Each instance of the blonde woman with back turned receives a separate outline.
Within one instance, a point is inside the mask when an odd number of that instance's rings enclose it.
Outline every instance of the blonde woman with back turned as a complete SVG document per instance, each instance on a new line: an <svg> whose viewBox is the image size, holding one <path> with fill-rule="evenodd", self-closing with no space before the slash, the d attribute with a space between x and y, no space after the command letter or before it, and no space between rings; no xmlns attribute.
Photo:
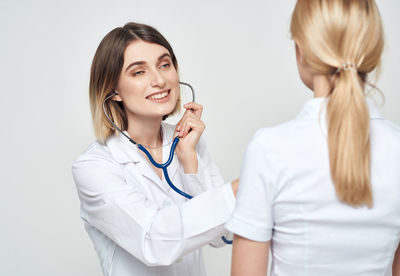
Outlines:
<svg viewBox="0 0 400 276"><path fill-rule="evenodd" d="M272 259L271 275L363 275L400 275L400 256L399 249L400 227L400 128L380 115L374 102L366 97L367 76L380 64L384 43L383 27L378 9L374 0L298 0L291 19L291 33L295 43L298 70L303 83L314 92L314 98L306 102L302 110L296 119L278 126L259 130L249 144L242 169L236 207L226 227L235 233L232 260L232 275L266 275L268 264L268 252L271 247Z"/></svg>

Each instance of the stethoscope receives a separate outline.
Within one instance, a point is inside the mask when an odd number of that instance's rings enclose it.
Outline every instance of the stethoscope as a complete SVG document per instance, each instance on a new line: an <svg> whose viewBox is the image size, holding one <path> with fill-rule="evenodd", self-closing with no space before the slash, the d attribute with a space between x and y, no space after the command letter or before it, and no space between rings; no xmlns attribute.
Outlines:
<svg viewBox="0 0 400 276"><path fill-rule="evenodd" d="M194 197L190 195L177 188L172 182L169 177L167 168L171 163L173 159L175 149L179 141L179 137L175 137L172 143L170 151L168 160L164 163L161 164L155 161L150 153L143 145L139 144L121 130L113 121L109 116L106 110L105 104L108 100L114 96L119 95L113 89L103 102L103 111L105 115L114 128L116 129L123 135L133 144L137 146L137 148L144 152L152 164L156 167L162 169L166 180L169 186L177 193L181 195L186 198L191 199ZM192 94L192 102L195 102L195 95L194 88L189 84L185 82L180 82L178 83L189 87ZM232 241L228 240L223 236L220 238L227 244L232 244Z"/></svg>

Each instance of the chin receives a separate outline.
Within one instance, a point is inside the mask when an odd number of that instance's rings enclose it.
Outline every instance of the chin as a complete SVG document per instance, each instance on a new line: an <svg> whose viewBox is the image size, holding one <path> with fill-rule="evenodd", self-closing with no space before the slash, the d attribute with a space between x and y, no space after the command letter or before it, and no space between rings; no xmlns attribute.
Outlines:
<svg viewBox="0 0 400 276"><path fill-rule="evenodd" d="M161 116L163 117L170 114L174 111L175 107L175 106L176 105L160 109L158 113L160 117Z"/></svg>

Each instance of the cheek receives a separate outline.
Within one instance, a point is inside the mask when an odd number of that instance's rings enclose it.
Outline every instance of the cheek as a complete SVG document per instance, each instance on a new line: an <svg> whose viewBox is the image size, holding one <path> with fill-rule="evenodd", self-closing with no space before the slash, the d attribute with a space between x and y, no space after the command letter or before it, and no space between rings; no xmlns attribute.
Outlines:
<svg viewBox="0 0 400 276"><path fill-rule="evenodd" d="M174 72L169 73L167 77L170 87L174 89L175 91L175 93L176 101L179 97L180 92L179 77L176 71Z"/></svg>
<svg viewBox="0 0 400 276"><path fill-rule="evenodd" d="M167 81L171 83L171 82L175 82L179 80L179 76L177 71L174 66L172 66L166 70L162 71L161 72L163 76Z"/></svg>
<svg viewBox="0 0 400 276"><path fill-rule="evenodd" d="M144 99L143 95L145 95L146 90L146 86L144 82L138 79L126 78L121 78L118 83L116 89L120 96L124 105L125 109L131 112L136 113L140 113L143 108L145 99Z"/></svg>
<svg viewBox="0 0 400 276"><path fill-rule="evenodd" d="M127 79L121 79L118 84L117 89L123 99L127 100L130 98L134 98L143 96L145 94L146 84L143 80L126 78Z"/></svg>

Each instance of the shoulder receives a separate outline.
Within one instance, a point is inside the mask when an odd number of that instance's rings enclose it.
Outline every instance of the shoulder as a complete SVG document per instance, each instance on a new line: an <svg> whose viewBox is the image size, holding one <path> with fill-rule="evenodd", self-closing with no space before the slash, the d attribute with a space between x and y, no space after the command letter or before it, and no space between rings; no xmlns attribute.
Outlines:
<svg viewBox="0 0 400 276"><path fill-rule="evenodd" d="M85 167L89 167L94 165L99 166L108 166L114 163L112 156L106 144L100 143L99 141L95 141L90 144L85 151L78 156L75 160L72 165L72 169L73 171L79 168Z"/></svg>
<svg viewBox="0 0 400 276"><path fill-rule="evenodd" d="M113 158L106 144L105 145L97 141L89 145L89 147L72 163L72 175L77 189L82 193L102 193L117 183L124 183L124 175L120 165Z"/></svg>
<svg viewBox="0 0 400 276"><path fill-rule="evenodd" d="M304 136L304 127L300 125L304 123L304 122L297 120L292 120L281 124L269 127L262 128L256 131L247 147L245 159L247 161L254 165L264 168L263 170L268 167L268 171L272 176L288 170L288 163L300 152L305 152L299 148L301 148L303 144L307 144L307 142L303 142L301 136Z"/></svg>
<svg viewBox="0 0 400 276"><path fill-rule="evenodd" d="M241 186L242 184L242 179L250 185L260 180L269 187L268 189L274 189L280 185L276 180L284 181L285 177L282 176L287 175L287 156L290 151L286 144L291 143L287 140L293 128L294 121L291 121L271 127L267 127L257 130L253 136L247 147L241 171Z"/></svg>
<svg viewBox="0 0 400 276"><path fill-rule="evenodd" d="M294 130L295 130L298 123L294 120L293 120L275 126L267 127L262 128L256 131L251 140L250 144L258 147L263 150L268 150L272 148L275 148L280 145L286 140L291 138Z"/></svg>

